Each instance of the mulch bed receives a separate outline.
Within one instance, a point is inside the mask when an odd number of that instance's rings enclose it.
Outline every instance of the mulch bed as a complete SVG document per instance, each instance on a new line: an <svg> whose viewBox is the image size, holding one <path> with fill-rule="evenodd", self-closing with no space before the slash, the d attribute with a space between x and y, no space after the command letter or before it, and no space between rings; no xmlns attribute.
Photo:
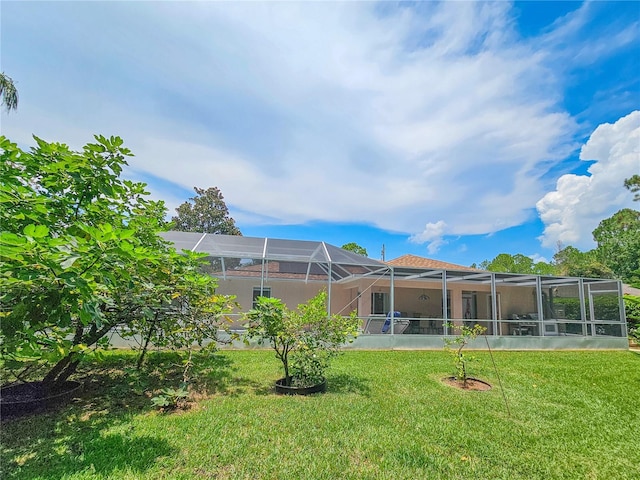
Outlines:
<svg viewBox="0 0 640 480"><path fill-rule="evenodd" d="M481 380L473 378L467 378L466 385L461 381L454 377L445 377L442 381L446 384L455 388L468 391L486 391L491 389L492 387L490 384Z"/></svg>

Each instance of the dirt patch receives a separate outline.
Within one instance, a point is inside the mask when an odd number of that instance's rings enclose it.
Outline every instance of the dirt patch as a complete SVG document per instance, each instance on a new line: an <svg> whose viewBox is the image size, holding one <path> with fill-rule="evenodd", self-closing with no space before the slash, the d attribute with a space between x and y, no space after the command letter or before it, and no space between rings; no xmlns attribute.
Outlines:
<svg viewBox="0 0 640 480"><path fill-rule="evenodd" d="M473 378L467 378L466 384L454 377L447 377L441 380L446 384L455 388L468 391L486 391L491 389L492 387L490 384L481 380Z"/></svg>

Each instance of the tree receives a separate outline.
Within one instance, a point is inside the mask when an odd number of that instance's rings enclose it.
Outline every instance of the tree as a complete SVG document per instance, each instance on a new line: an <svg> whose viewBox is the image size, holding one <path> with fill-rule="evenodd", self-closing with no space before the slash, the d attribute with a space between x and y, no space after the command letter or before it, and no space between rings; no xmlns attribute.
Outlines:
<svg viewBox="0 0 640 480"><path fill-rule="evenodd" d="M593 232L593 238L598 244L596 250L597 258L611 269L616 277L625 280L629 279L634 271L640 268L640 211L627 208L616 212L613 216L602 221Z"/></svg>
<svg viewBox="0 0 640 480"><path fill-rule="evenodd" d="M46 387L56 388L74 373L82 357L94 347L108 345L108 334L117 328L123 328L131 333L147 333L152 324L154 332L163 332L168 344L172 339L167 333L178 334L177 321L183 332L192 328L191 314L195 307L216 320L230 308L230 298L214 295L215 280L199 272L201 256L186 253L182 256L157 234L166 227L164 203L148 201L144 184L123 180L119 177L130 151L123 146L121 138L96 136L96 143L87 144L80 152L72 151L64 144L46 142L34 136L37 146L24 152L4 137L0 137L0 220L3 230L0 234L0 317L0 351L5 366L19 373L21 368L46 369L42 378Z"/></svg>
<svg viewBox="0 0 640 480"><path fill-rule="evenodd" d="M554 261L557 274L567 276L593 278L613 278L613 272L609 267L599 260L594 249L584 253L572 246L567 246L557 252L554 256Z"/></svg>
<svg viewBox="0 0 640 480"><path fill-rule="evenodd" d="M624 181L624 186L634 194L634 201L640 201L640 175L636 174L629 178Z"/></svg>
<svg viewBox="0 0 640 480"><path fill-rule="evenodd" d="M10 112L12 109L16 111L18 104L18 93L12 79L4 73L0 73L0 97L2 97L0 104L6 107L7 112Z"/></svg>
<svg viewBox="0 0 640 480"><path fill-rule="evenodd" d="M355 253L366 257L368 256L367 250L363 247L354 242L349 242L351 243L344 244L341 248Z"/></svg>
<svg viewBox="0 0 640 480"><path fill-rule="evenodd" d="M196 195L176 208L177 216L172 217L173 229L180 231L210 233L218 234L237 235L242 235L239 229L236 227L234 219L229 216L229 212L221 192L217 187L212 187L205 190L194 186Z"/></svg>
<svg viewBox="0 0 640 480"><path fill-rule="evenodd" d="M555 272L553 265L543 262L534 262L533 259L522 254L511 255L506 253L501 253L490 261L486 260L480 263L479 268L485 270L496 272L507 273L536 274L550 275Z"/></svg>

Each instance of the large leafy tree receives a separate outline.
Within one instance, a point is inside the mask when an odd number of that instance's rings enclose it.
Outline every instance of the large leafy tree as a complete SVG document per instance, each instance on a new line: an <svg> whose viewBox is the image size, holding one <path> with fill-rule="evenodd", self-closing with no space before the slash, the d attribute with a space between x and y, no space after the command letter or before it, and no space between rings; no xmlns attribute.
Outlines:
<svg viewBox="0 0 640 480"><path fill-rule="evenodd" d="M501 253L492 260L485 260L476 267L481 269L496 272L530 274L553 274L555 270L552 265L544 262L534 262L532 258L522 254L517 254L513 255L505 253Z"/></svg>
<svg viewBox="0 0 640 480"><path fill-rule="evenodd" d="M0 73L0 94L1 100L0 105L6 107L7 112L12 110L16 110L18 105L18 92L16 88L12 79L4 73Z"/></svg>
<svg viewBox="0 0 640 480"><path fill-rule="evenodd" d="M134 333L177 332L176 321L185 329L194 324L189 317L195 307L211 319L218 319L230 306L228 298L214 295L215 280L199 273L199 257L178 253L157 235L165 227L163 203L148 200L144 185L121 179L120 174L130 153L120 138L96 136L96 142L88 144L79 153L62 144L45 142L35 136L36 146L29 151L23 151L4 137L0 137L0 219L3 230L0 234L0 298L2 321L0 325L0 352L6 366L13 369L44 367L43 382L53 388L74 373L81 358L95 346L108 344L108 334L118 328ZM203 341L204 327L192 339Z"/></svg>
<svg viewBox="0 0 640 480"><path fill-rule="evenodd" d="M212 187L205 189L194 187L196 195L176 208L177 215L172 217L173 229L180 231L235 235L242 235L240 231L235 224L234 219L230 217L228 209L224 201L224 197L217 187Z"/></svg>
<svg viewBox="0 0 640 480"><path fill-rule="evenodd" d="M616 212L613 216L602 221L593 232L593 237L597 244L597 257L611 269L617 278L628 280L633 272L640 267L640 211L627 208Z"/></svg>

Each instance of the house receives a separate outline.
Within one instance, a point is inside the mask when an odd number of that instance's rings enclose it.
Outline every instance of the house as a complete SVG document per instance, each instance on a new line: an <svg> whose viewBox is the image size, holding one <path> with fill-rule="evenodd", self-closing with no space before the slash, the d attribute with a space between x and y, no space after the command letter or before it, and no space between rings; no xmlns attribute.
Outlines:
<svg viewBox="0 0 640 480"><path fill-rule="evenodd" d="M412 255L406 255L387 262L371 259L323 242L234 236L170 231L162 235L177 248L206 253L209 261L208 271L219 279L218 293L235 295L240 306L234 327L242 328L241 313L250 309L258 296L279 297L291 308L306 301L323 288L328 292L328 313L347 314L354 310L362 320L363 335L359 336L353 346L364 348L442 348L442 338L453 333L450 325L483 325L493 348L517 349L536 348L628 348L621 283L615 280L498 273L480 270Z"/></svg>

